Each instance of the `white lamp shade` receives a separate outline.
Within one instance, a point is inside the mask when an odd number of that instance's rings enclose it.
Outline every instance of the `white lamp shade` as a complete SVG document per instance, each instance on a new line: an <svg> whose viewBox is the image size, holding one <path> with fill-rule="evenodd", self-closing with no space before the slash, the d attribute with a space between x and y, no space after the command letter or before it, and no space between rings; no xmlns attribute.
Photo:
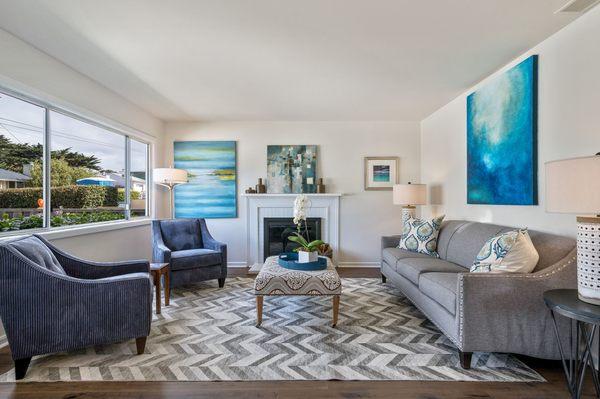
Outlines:
<svg viewBox="0 0 600 399"><path fill-rule="evenodd" d="M600 214L600 156L585 157L553 161L545 163L546 185L546 212L582 214Z"/></svg>
<svg viewBox="0 0 600 399"><path fill-rule="evenodd" d="M426 204L427 196L427 186L424 184L398 184L393 186L393 203L396 205L422 205Z"/></svg>
<svg viewBox="0 0 600 399"><path fill-rule="evenodd" d="M159 184L164 184L171 185L187 183L188 181L188 174L186 170L171 168L154 168L153 171L153 179L154 183Z"/></svg>

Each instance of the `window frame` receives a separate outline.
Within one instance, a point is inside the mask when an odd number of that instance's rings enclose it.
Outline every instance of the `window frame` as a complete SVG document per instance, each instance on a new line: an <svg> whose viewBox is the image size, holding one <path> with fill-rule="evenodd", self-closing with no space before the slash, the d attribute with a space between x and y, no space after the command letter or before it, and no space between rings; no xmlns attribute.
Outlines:
<svg viewBox="0 0 600 399"><path fill-rule="evenodd" d="M0 232L0 238L10 236L38 233L57 232L68 230L78 230L83 234L90 228L102 226L99 230L112 230L112 225L117 228L143 224L152 219L154 209L150 205L153 199L152 162L153 142L145 138L146 133L140 132L134 133L130 128L125 129L121 129L85 116L49 102L22 93L0 85L0 93L44 109L43 152L43 181L42 188L44 204L43 211L43 228ZM55 112L82 122L119 135L125 137L125 216L124 220L90 223L76 225L51 227L51 158L52 144L51 123L50 112ZM131 217L131 183L130 179L131 173L131 139L146 145L146 216ZM65 232L64 237L72 235Z"/></svg>

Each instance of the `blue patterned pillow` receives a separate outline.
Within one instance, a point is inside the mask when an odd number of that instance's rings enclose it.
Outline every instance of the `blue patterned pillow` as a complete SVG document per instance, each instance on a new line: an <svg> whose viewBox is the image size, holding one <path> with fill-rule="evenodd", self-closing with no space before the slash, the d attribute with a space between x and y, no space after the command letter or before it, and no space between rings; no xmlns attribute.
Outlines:
<svg viewBox="0 0 600 399"><path fill-rule="evenodd" d="M437 250L437 240L440 228L445 215L443 215L430 220L413 218L411 217L403 222L403 229L400 242L398 248L414 252L423 253L435 257L439 257Z"/></svg>
<svg viewBox="0 0 600 399"><path fill-rule="evenodd" d="M470 270L473 273L530 273L535 267L539 259L539 255L530 238L527 229L522 229L501 233L488 239L478 254Z"/></svg>

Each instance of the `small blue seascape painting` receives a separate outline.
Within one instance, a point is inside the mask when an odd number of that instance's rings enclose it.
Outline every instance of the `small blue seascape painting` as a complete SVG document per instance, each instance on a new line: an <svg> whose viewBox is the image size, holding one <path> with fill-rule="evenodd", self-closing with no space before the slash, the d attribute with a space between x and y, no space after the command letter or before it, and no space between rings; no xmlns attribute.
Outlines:
<svg viewBox="0 0 600 399"><path fill-rule="evenodd" d="M472 204L515 205L537 205L537 55L533 55L467 97L467 203Z"/></svg>
<svg viewBox="0 0 600 399"><path fill-rule="evenodd" d="M378 182L389 182L390 180L390 165L374 165L373 168L373 181Z"/></svg>
<svg viewBox="0 0 600 399"><path fill-rule="evenodd" d="M236 151L236 141L187 141L187 142L174 142L174 164L175 168L187 170L189 180L187 184L180 185L175 188L175 218L237 218Z"/></svg>

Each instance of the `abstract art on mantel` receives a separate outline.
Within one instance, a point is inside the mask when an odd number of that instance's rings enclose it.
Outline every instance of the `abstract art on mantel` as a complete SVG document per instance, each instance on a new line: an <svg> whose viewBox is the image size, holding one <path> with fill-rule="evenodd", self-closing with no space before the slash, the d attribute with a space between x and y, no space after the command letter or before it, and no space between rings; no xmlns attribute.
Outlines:
<svg viewBox="0 0 600 399"><path fill-rule="evenodd" d="M174 164L175 168L187 170L189 179L188 184L180 185L175 188L175 218L233 218L237 217L236 141L187 141L185 142L174 142Z"/></svg>
<svg viewBox="0 0 600 399"><path fill-rule="evenodd" d="M316 192L317 145L269 145L267 148L267 193L312 193Z"/></svg>
<svg viewBox="0 0 600 399"><path fill-rule="evenodd" d="M467 97L467 203L472 204L515 205L537 205L537 55L533 55L502 74Z"/></svg>

